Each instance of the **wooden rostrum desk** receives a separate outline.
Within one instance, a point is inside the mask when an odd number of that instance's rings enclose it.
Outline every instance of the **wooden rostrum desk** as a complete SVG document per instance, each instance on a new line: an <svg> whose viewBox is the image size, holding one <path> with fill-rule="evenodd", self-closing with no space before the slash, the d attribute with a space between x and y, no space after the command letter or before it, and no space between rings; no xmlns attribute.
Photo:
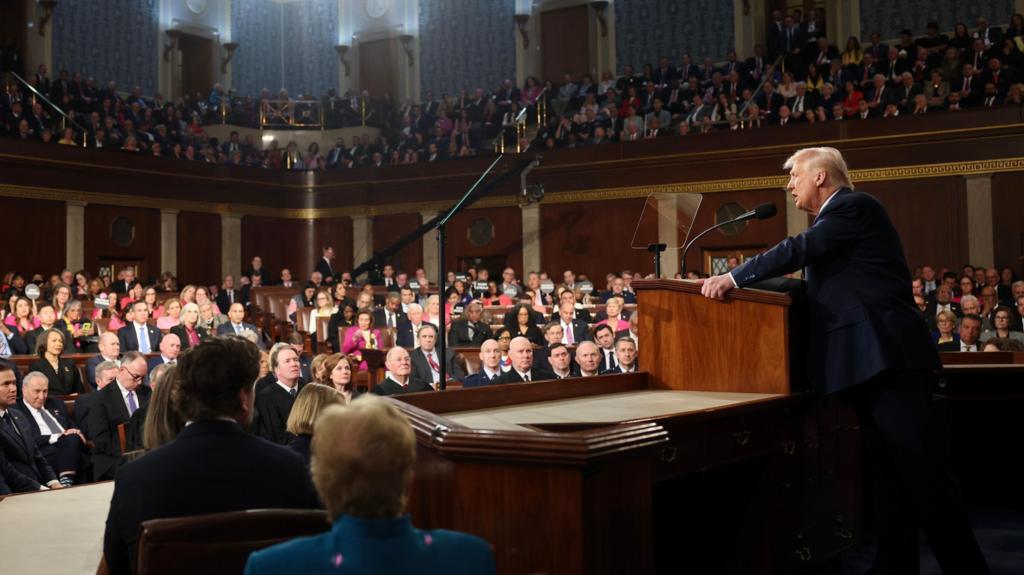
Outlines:
<svg viewBox="0 0 1024 575"><path fill-rule="evenodd" d="M794 392L791 342L799 340L789 325L794 314L788 294L734 289L725 302L705 300L692 283L672 280L634 281L638 301L640 373L404 395L393 399L413 423L418 443L418 456L409 508L417 527L458 529L481 536L493 545L499 573L788 573L810 570L858 541L859 533L859 446L855 421L846 410Z"/></svg>

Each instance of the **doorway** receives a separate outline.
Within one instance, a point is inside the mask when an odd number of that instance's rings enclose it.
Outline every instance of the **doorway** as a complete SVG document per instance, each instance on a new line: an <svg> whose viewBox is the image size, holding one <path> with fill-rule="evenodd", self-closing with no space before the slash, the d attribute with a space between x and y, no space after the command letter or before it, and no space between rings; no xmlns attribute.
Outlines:
<svg viewBox="0 0 1024 575"><path fill-rule="evenodd" d="M212 39L182 32L177 43L180 53L180 95L186 95L202 94L204 99L216 81L216 77L214 73L214 43Z"/></svg>

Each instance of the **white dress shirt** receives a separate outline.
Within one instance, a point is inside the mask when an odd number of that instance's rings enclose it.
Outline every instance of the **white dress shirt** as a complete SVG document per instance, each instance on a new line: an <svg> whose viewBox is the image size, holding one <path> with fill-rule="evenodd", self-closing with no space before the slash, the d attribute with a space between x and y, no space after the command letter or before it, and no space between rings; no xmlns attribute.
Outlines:
<svg viewBox="0 0 1024 575"><path fill-rule="evenodd" d="M48 444L54 444L58 441L62 434L60 433L51 433L50 428L46 423L40 411L29 404L23 404L27 407L39 430L41 435L45 436L49 435ZM60 424L55 415L49 414L62 433L64 430L63 426Z"/></svg>

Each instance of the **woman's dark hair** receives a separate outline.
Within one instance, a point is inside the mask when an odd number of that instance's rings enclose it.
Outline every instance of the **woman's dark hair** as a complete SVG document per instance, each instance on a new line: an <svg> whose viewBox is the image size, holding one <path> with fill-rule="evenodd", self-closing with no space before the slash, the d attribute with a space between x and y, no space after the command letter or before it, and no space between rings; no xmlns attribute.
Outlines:
<svg viewBox="0 0 1024 575"><path fill-rule="evenodd" d="M517 333L519 322L518 318L521 310L526 309L529 317L530 315L530 306L521 303L516 305L505 315L505 319L504 323L506 327L513 328L512 331ZM526 325L530 324L529 319Z"/></svg>

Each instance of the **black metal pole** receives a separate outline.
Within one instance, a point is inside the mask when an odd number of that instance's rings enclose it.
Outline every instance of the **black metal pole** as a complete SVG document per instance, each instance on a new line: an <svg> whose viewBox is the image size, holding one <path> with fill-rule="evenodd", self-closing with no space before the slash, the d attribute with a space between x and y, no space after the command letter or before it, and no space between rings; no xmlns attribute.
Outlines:
<svg viewBox="0 0 1024 575"><path fill-rule="evenodd" d="M439 326L435 348L438 350L439 362L439 389L443 391L446 387L447 368L446 363L446 333L445 300L444 295L446 279L445 262L445 223L440 223L437 227L438 255L438 280L439 316L438 320Z"/></svg>

